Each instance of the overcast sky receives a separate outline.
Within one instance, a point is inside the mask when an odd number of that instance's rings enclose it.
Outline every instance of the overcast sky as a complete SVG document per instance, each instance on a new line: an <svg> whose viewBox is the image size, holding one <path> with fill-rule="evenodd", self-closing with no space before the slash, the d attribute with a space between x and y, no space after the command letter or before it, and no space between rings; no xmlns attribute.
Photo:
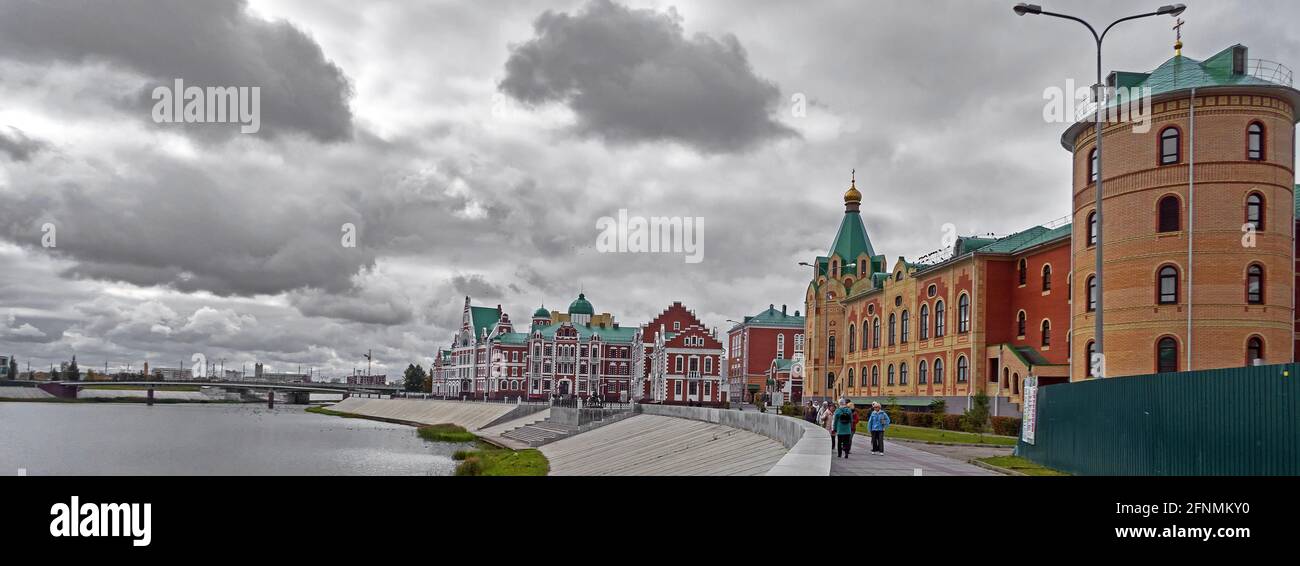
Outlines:
<svg viewBox="0 0 1300 566"><path fill-rule="evenodd" d="M1078 24L1042 17L1015 17L1009 1L555 1L149 0L0 0L0 351L40 369L76 354L83 367L174 366L197 352L235 368L260 360L278 372L313 367L328 377L349 373L372 348L380 371L392 375L449 344L465 294L524 323L538 304L562 310L583 289L599 312L612 312L622 324L642 324L673 301L683 301L713 327L781 303L799 311L809 273L796 264L826 252L843 211L841 197L855 168L866 226L878 253L911 259L940 247L945 222L965 233L1010 233L1069 214L1070 156L1058 143L1065 125L1043 121L1044 88L1090 84L1094 63L1091 38ZM1240 41L1256 56L1300 67L1299 6L1279 2L1187 2L1184 54L1200 60ZM228 125L154 123L150 92L178 78L193 86L261 86L261 131L247 135ZM631 215L704 218L703 261L688 264L682 255L598 253L596 221L622 208ZM1107 40L1106 69L1149 71L1172 55L1172 20L1166 16L1122 24ZM1045 5L1101 23L1159 3L1060 1ZM343 224L357 226L356 248L341 245ZM42 246L46 223L55 227L55 248Z"/></svg>

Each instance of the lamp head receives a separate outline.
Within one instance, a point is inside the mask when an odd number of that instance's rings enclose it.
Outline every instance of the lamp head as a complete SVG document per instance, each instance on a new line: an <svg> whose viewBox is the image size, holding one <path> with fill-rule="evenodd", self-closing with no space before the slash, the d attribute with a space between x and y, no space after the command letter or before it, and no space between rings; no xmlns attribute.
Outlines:
<svg viewBox="0 0 1300 566"><path fill-rule="evenodd" d="M1166 5L1159 8L1156 13L1158 15L1164 15L1177 16L1184 12L1186 8L1185 4L1181 4L1170 5Z"/></svg>
<svg viewBox="0 0 1300 566"><path fill-rule="evenodd" d="M1013 8L1013 10L1019 17L1027 14L1034 15L1042 14L1042 9L1040 5L1032 4L1020 3Z"/></svg>

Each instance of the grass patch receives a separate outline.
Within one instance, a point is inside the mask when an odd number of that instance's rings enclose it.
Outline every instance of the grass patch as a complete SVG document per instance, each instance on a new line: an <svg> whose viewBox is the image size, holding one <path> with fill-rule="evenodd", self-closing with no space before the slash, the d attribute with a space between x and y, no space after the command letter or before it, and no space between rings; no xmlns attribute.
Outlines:
<svg viewBox="0 0 1300 566"><path fill-rule="evenodd" d="M484 447L471 451L465 450L457 451L452 457L460 461L454 473L458 476L545 476L549 470L549 463L539 450L533 449L518 450L518 451L495 447Z"/></svg>
<svg viewBox="0 0 1300 566"><path fill-rule="evenodd" d="M1008 469L1028 475L1033 476L1069 476L1070 474L1042 466L1032 461L1022 457L1016 456L999 456L977 459L982 462L1002 468Z"/></svg>
<svg viewBox="0 0 1300 566"><path fill-rule="evenodd" d="M306 412L330 416L334 416L346 418L370 418L362 415L351 413L332 410L321 406L310 406L305 409Z"/></svg>
<svg viewBox="0 0 1300 566"><path fill-rule="evenodd" d="M887 428L886 438L931 442L961 444L1004 446L1016 446L1017 437L970 433L923 427L918 427L903 425L892 425ZM866 423L859 423L858 432L869 435Z"/></svg>
<svg viewBox="0 0 1300 566"><path fill-rule="evenodd" d="M456 442L458 443L475 441L477 437L473 434L469 432L463 427L452 424L438 424L434 425L422 426L417 429L419 436L424 439L429 441L444 442Z"/></svg>

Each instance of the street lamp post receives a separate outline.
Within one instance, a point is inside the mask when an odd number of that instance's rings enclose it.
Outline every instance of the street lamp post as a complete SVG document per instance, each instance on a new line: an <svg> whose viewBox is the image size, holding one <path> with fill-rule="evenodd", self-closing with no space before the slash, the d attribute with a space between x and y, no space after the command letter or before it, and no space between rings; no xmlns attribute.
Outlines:
<svg viewBox="0 0 1300 566"><path fill-rule="evenodd" d="M1116 25L1122 22L1153 16L1163 15L1178 16L1186 9L1185 4L1165 5L1152 12L1129 16L1114 21L1099 34L1094 27L1084 20L1070 15L1045 11L1039 5L1020 3L1012 9L1018 16L1031 15L1045 15L1075 21L1084 25L1093 35L1096 45L1096 82L1093 88L1093 97L1096 103L1094 114L1094 130L1095 148L1097 156L1094 171L1096 177L1095 186L1095 216L1096 220L1095 269L1096 296L1095 315L1095 352L1089 362L1089 372L1096 370L1096 377L1104 377L1102 369L1105 363L1098 363L1104 358L1103 337L1103 235L1102 114L1105 109L1103 95L1105 88L1102 82L1102 43L1107 33Z"/></svg>

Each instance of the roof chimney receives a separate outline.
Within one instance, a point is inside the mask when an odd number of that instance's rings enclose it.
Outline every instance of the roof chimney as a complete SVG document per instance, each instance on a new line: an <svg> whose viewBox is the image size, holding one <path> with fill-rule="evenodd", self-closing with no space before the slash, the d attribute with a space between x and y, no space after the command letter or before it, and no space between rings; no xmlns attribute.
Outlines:
<svg viewBox="0 0 1300 566"><path fill-rule="evenodd" d="M782 311L783 316L786 315L787 311L787 305L783 304Z"/></svg>
<svg viewBox="0 0 1300 566"><path fill-rule="evenodd" d="M769 310L774 310L774 304L769 304Z"/></svg>
<svg viewBox="0 0 1300 566"><path fill-rule="evenodd" d="M796 310L794 313L795 318L800 316L800 311Z"/></svg>

